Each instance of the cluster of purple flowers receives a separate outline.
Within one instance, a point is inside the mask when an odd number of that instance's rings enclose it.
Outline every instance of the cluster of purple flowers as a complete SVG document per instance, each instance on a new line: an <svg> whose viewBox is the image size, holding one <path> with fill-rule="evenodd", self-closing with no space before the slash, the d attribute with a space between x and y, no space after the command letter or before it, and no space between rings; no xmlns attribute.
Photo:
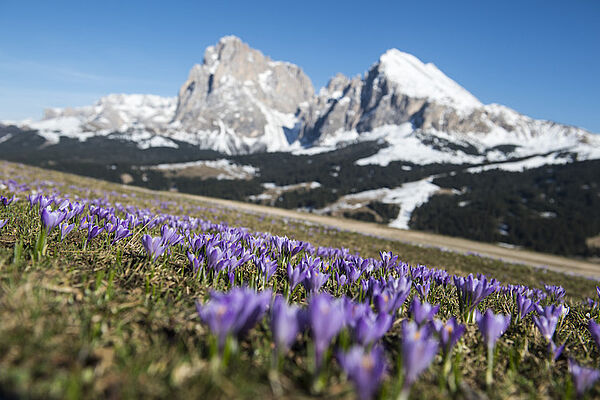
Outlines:
<svg viewBox="0 0 600 400"><path fill-rule="evenodd" d="M488 296L496 291L499 285L497 281L493 279L488 281L486 277L482 275L475 277L471 273L466 277L454 276L454 283L459 294L459 307L464 320L468 322L474 322L476 308L479 303Z"/></svg>
<svg viewBox="0 0 600 400"><path fill-rule="evenodd" d="M546 285L543 291L516 285L503 285L482 275L457 276L421 265L410 266L390 252L380 252L379 259L364 258L345 249L315 247L309 243L264 233L252 233L246 229L213 223L189 216L177 216L110 202L105 198L91 199L73 199L56 195L30 194L27 199L31 208L38 211L43 234L48 237L58 228L61 242L77 229L84 232L84 247L97 237L104 238L106 245L118 245L125 238L144 249L149 260L154 263L161 257L168 260L171 253L186 255L195 276L209 284L226 288L226 292L212 292L209 301L197 303L198 316L216 339L219 350L223 350L229 340L241 340L267 316L277 358L284 357L295 341L310 337L315 368L319 371L334 354L347 378L353 382L361 398L373 398L387 371L388 364L382 340L402 316L411 316L401 322L402 391L406 396L412 385L440 353L445 363L469 324L477 324L488 353L488 374L485 379L490 383L494 348L511 323L518 324L530 319L548 343L552 360L560 356L565 346L556 344L556 330L570 310L564 303L565 288ZM441 305L429 303L441 289L456 290L460 314L441 321L438 315ZM513 315L496 314L480 304L491 295L514 298ZM583 368L572 362L571 369L578 389L584 390L598 378L597 371ZM600 348L600 327L590 320L589 331ZM14 195L10 198L1 196L0 202L5 208L17 201ZM295 300L307 302L305 308L289 303ZM0 220L0 228L6 224L7 220Z"/></svg>

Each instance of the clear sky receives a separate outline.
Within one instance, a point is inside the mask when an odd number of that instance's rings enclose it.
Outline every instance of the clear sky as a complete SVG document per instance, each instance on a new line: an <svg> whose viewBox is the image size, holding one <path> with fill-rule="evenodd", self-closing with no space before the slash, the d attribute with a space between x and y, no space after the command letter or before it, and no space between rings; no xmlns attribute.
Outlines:
<svg viewBox="0 0 600 400"><path fill-rule="evenodd" d="M0 119L41 118L43 108L92 104L100 96L111 93L146 93L175 96L193 64L202 62L204 49L225 35L233 34L274 59L292 62L303 68L317 89L338 71L351 76L364 73L388 48L396 48L413 54L425 62L431 62L485 103L502 103L530 116L576 125L600 134L600 1L596 0L402 1L199 1L22 1L0 0Z"/></svg>

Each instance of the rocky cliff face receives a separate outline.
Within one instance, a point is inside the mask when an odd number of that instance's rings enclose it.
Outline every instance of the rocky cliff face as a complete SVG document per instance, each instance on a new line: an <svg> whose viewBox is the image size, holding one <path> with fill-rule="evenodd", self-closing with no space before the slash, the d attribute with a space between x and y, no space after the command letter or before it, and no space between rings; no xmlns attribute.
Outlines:
<svg viewBox="0 0 600 400"><path fill-rule="evenodd" d="M424 64L414 56L394 49L383 54L379 61L371 67L362 79L356 78L350 80L340 75L336 76L307 109L303 116L304 130L307 136L318 138L341 131L369 132L376 128L387 125L399 125L410 122L417 129L462 133L471 132L489 132L490 128L484 121L486 114L485 106L469 93L441 72L432 64Z"/></svg>
<svg viewBox="0 0 600 400"><path fill-rule="evenodd" d="M311 100L315 93L310 80L299 67L289 63L273 61L259 51L251 48L236 37L230 36L221 39L217 45L208 47L205 53L203 65L193 66L188 79L180 89L177 108L174 117L174 122L186 132L216 131L223 135L237 135L247 148L236 149L242 151L277 150L284 148L297 138L293 135L286 135L286 131L292 131L296 123L295 115L300 105Z"/></svg>

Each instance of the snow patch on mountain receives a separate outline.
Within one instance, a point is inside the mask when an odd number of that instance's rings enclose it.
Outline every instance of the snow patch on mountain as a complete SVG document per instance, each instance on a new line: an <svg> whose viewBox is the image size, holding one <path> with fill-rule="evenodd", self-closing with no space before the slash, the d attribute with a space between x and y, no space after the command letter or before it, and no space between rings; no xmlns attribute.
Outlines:
<svg viewBox="0 0 600 400"><path fill-rule="evenodd" d="M509 162L489 164L482 166L468 168L466 172L473 173L478 173L491 170L502 170L512 172L523 172L524 170L538 168L547 165L562 165L572 161L570 157L561 156L561 154L554 153L543 156L537 156L522 160L513 162Z"/></svg>
<svg viewBox="0 0 600 400"><path fill-rule="evenodd" d="M160 135L156 135L150 132L143 130L140 131L136 130L119 133L114 133L109 136L114 139L119 139L135 143L139 149L146 150L146 149L162 147L165 148L179 148L179 145L169 138Z"/></svg>
<svg viewBox="0 0 600 400"><path fill-rule="evenodd" d="M430 197L440 190L440 187L432 183L434 176L430 176L421 180L406 183L399 187L393 188L383 188L370 190L347 195L341 197L336 202L314 212L321 214L330 214L335 212L360 209L366 206L373 201L377 201L388 204L395 204L399 206L400 210L398 216L388 224L391 227L401 229L409 229L409 223L412 212L418 207L428 201Z"/></svg>
<svg viewBox="0 0 600 400"><path fill-rule="evenodd" d="M45 110L45 117L39 122L50 124L54 121L57 129L62 130L76 129L76 121L84 130L97 131L125 131L131 128L146 128L151 129L162 128L172 120L178 100L174 97L164 97L153 95L131 94L112 94L99 99L94 105L74 108L53 108Z"/></svg>
<svg viewBox="0 0 600 400"><path fill-rule="evenodd" d="M397 87L400 93L413 98L426 98L444 105L449 105L461 110L470 110L483 106L480 101L454 81L448 77L432 63L425 64L415 56L395 49L390 49L379 58L380 69Z"/></svg>
<svg viewBox="0 0 600 400"><path fill-rule="evenodd" d="M362 141L367 141L380 139L385 140L388 146L378 151L375 155L357 160L356 164L361 166L368 165L374 165L387 166L390 162L397 161L405 161L412 162L416 164L449 163L455 164L470 163L475 164L485 161L484 157L467 154L463 151L450 149L438 149L430 145L423 143L422 139L417 136L410 123L397 126L390 125L377 128L370 132L362 134L359 139ZM438 137L449 139L447 135L440 133Z"/></svg>
<svg viewBox="0 0 600 400"><path fill-rule="evenodd" d="M63 136L77 139L81 141L85 141L90 137L95 135L95 132L86 132L83 128L81 118L74 116L58 116L55 117L34 122L25 122L16 126L37 130L39 135L43 137L49 144L58 144L61 136Z"/></svg>
<svg viewBox="0 0 600 400"><path fill-rule="evenodd" d="M219 180L237 180L250 179L259 174L259 169L250 165L243 165L235 163L227 159L218 159L216 160L202 160L189 162L160 164L148 167L144 167L140 169L154 169L164 171L176 171L197 168L205 168L219 172L213 177Z"/></svg>
<svg viewBox="0 0 600 400"><path fill-rule="evenodd" d="M428 201L428 199L438 191L440 187L432 183L433 177L429 177L419 181L406 183L400 187L393 190L384 198L384 202L394 203L400 205L400 209L398 217L388 224L391 227L402 229L409 229L409 223L412 213L415 209Z"/></svg>
<svg viewBox="0 0 600 400"><path fill-rule="evenodd" d="M322 186L320 182L312 181L310 182L303 182L290 185L278 186L272 182L266 182L262 184L265 190L264 192L257 195L251 195L247 199L253 202L258 202L263 204L274 205L279 197L283 194L287 192L302 190L313 190L321 187Z"/></svg>
<svg viewBox="0 0 600 400"><path fill-rule="evenodd" d="M76 139L83 142L94 136L110 136L114 139L128 140L137 144L138 148L145 149L152 147L178 147L175 142L159 134L166 132L166 128L174 115L177 99L152 95L130 94L112 94L101 98L94 105L74 108L51 108L46 110L44 118L38 121L25 120L15 125L25 129L34 129L50 144L58 144L61 137Z"/></svg>

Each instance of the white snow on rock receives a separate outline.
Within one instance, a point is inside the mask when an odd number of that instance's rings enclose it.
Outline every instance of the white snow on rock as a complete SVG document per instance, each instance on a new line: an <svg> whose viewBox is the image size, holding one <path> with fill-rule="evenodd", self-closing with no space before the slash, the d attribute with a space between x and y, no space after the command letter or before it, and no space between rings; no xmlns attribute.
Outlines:
<svg viewBox="0 0 600 400"><path fill-rule="evenodd" d="M443 163L461 164L464 163L479 163L485 161L484 156L476 156L467 154L462 151L449 149L439 150L423 143L415 133L411 123L407 123L400 125L389 125L377 128L371 132L365 133L360 135L360 141L365 141L381 139L386 141L388 146L378 151L375 155L355 161L357 165L367 165L371 164L376 165L386 166L393 161L406 161L418 164ZM438 136L447 139L443 133Z"/></svg>
<svg viewBox="0 0 600 400"><path fill-rule="evenodd" d="M538 168L547 165L565 164L572 161L571 159L566 157L559 157L558 154L555 153L544 156L536 156L520 161L488 164L483 166L467 168L467 172L472 173L478 173L491 170L502 170L512 172L523 172L524 170Z"/></svg>
<svg viewBox="0 0 600 400"><path fill-rule="evenodd" d="M252 195L248 196L248 200L260 202L268 204L274 205L276 200L283 194L287 192L301 190L313 190L321 187L321 182L312 181L310 182L303 182L295 184L290 185L278 186L272 182L266 182L261 185L266 189L263 193L256 195Z"/></svg>
<svg viewBox="0 0 600 400"><path fill-rule="evenodd" d="M360 209L373 201L377 201L388 204L395 204L401 207L397 218L389 223L390 227L401 229L409 229L409 223L412 212L418 207L423 204L441 188L433 183L434 175L421 180L406 183L399 187L395 188L383 188L365 191L353 194L343 196L334 203L324 208L314 211L320 214L326 214L334 211Z"/></svg>
<svg viewBox="0 0 600 400"><path fill-rule="evenodd" d="M106 136L114 134L110 137L134 141L141 150L153 147L167 147L178 148L177 144L163 135L165 127L172 119L178 99L152 95L130 94L112 94L99 99L94 105L74 108L52 108L45 111L44 118L38 121L25 120L15 125L20 127L34 129L50 144L58 144L61 136L79 140L83 142L94 136Z"/></svg>
<svg viewBox="0 0 600 400"><path fill-rule="evenodd" d="M182 170L190 168L199 168L204 167L218 171L220 172L214 177L219 180L236 180L249 179L259 174L259 169L250 165L242 165L234 163L230 160L226 159L220 159L216 160L203 160L180 163L169 163L143 167L142 169L154 169L164 171L173 171Z"/></svg>
<svg viewBox="0 0 600 400"><path fill-rule="evenodd" d="M401 208L398 217L393 221L388 224L391 227L402 229L409 229L408 225L412 212L418 207L427 202L430 197L438 191L440 187L432 183L433 176L419 181L406 183L400 187L393 190L384 198L384 202L399 204Z"/></svg>
<svg viewBox="0 0 600 400"><path fill-rule="evenodd" d="M401 93L414 98L426 98L441 104L449 105L462 110L470 110L483 106L480 101L454 81L448 77L432 63L425 64L413 55L394 49L390 49L379 58L380 66L387 77L399 88Z"/></svg>

